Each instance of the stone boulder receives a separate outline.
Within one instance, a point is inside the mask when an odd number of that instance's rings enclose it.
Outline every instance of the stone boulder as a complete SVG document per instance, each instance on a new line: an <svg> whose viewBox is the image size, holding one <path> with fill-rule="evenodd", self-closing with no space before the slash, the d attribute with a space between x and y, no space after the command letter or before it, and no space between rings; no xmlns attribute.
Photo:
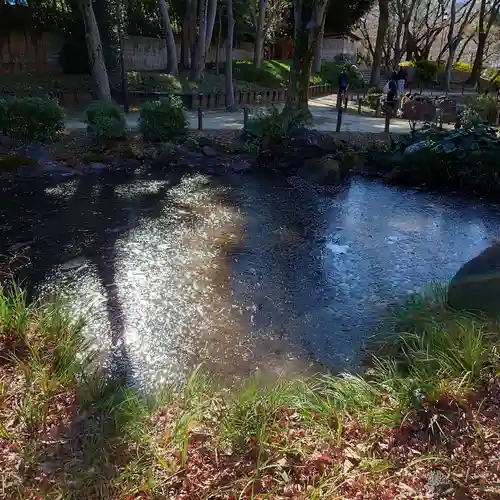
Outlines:
<svg viewBox="0 0 500 500"><path fill-rule="evenodd" d="M465 264L456 274L450 282L448 293L448 302L451 307L458 310L467 310L485 313L491 316L496 316L500 315L500 243L496 243Z"/></svg>
<svg viewBox="0 0 500 500"><path fill-rule="evenodd" d="M342 179L341 170L338 162L330 154L319 158L308 159L304 161L302 167L298 170L297 174L301 177L310 182L320 185L337 185Z"/></svg>

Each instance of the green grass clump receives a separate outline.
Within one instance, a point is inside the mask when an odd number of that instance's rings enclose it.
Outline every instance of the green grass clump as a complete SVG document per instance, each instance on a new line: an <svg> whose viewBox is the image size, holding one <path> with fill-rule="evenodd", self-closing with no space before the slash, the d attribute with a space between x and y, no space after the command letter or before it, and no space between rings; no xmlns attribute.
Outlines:
<svg viewBox="0 0 500 500"><path fill-rule="evenodd" d="M201 468L208 461L213 464L225 463L239 471L231 480L208 492L207 497L230 492L259 494L262 479L270 474L276 491L290 483L292 477L311 469L310 458L314 462L308 498L338 498L340 489L351 476L344 463L346 450L355 448L354 466L361 477L376 477L396 466L375 453L373 444L382 443L387 431L397 429L421 410L438 409L440 402L460 404L474 392L484 389L500 372L500 357L498 347L498 325L481 317L454 311L447 307L445 289L437 287L409 299L384 326L374 340L375 354L366 373L321 374L310 378L264 382L256 375L227 387L222 386L200 366L195 370L184 384L163 388L160 394L152 396L141 393L102 371L91 370L84 355L87 347L81 332L82 321L72 319L61 300L29 303L26 294L16 285L0 290L0 344L2 360L23 375L17 397L0 384L0 438L9 440L22 450L24 463L34 470L47 460L41 435L54 415L54 401L71 392L70 423L58 438L59 448L49 450L57 466L42 493L55 498L121 498L143 496L165 498L184 490L190 467ZM7 492L27 499L33 491L41 493L38 484L6 472L14 487ZM10 428L10 413L3 406L5 390L9 391L9 401L18 401L15 411L23 432ZM429 420L443 434L440 426L448 416ZM271 499L275 490L268 490Z"/></svg>

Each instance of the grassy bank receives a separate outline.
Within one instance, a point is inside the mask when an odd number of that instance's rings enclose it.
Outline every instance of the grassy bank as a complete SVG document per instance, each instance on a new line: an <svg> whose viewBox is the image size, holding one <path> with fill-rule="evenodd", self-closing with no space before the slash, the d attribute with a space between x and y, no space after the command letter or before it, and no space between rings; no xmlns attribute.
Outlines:
<svg viewBox="0 0 500 500"><path fill-rule="evenodd" d="M163 91L179 93L199 92L204 93L224 92L225 87L224 64L220 64L219 73L217 73L213 64L207 66L204 76L201 82L190 81L189 72L182 72L177 78L163 72L133 71L127 73L129 90L154 91ZM89 93L93 91L93 84L89 75L75 75L59 74L8 74L0 76L0 90L3 95L14 95L18 97L49 94L61 92L82 92ZM251 61L234 61L233 66L234 87L236 91L262 91L286 87L290 79L290 69L291 61L283 60L269 60L264 62L263 67L257 70ZM330 83L336 85L343 66L338 63L324 61L320 73L311 75L311 85L326 84ZM111 85L120 90L121 84L118 78L113 77ZM351 76L351 86L355 86L357 82L354 72Z"/></svg>
<svg viewBox="0 0 500 500"><path fill-rule="evenodd" d="M366 375L322 375L306 380L280 381L266 386L253 377L225 391L202 369L195 370L185 385L167 388L152 400L92 370L88 359L77 354L86 352L80 322L70 318L62 302L28 304L25 294L17 287L0 292L0 464L3 474L0 498L156 498L197 499L214 498L381 499L437 497L494 499L500 494L500 402L498 324L476 317L451 311L444 305L443 291L412 298L396 315L374 346L377 352Z"/></svg>

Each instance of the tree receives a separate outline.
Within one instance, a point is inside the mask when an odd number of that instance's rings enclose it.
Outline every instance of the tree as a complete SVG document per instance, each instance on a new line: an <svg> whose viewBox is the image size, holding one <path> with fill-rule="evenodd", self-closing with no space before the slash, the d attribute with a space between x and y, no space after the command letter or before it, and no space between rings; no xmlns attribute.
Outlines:
<svg viewBox="0 0 500 500"><path fill-rule="evenodd" d="M111 100L111 95L108 75L104 58L101 40L97 23L94 13L92 4L92 0L78 0L84 21L85 31L85 37L88 50L90 69L97 91L99 100Z"/></svg>
<svg viewBox="0 0 500 500"><path fill-rule="evenodd" d="M195 81L201 81L205 67L206 53L207 24L208 16L208 0L198 0L198 33L196 38L196 18L194 19L193 34L193 39L197 40L193 52L191 71L191 79Z"/></svg>
<svg viewBox="0 0 500 500"><path fill-rule="evenodd" d="M375 86L380 86L380 74L382 59L383 48L387 30L389 25L389 0L378 0L379 10L379 17L376 42L373 57L372 71L370 81L370 85Z"/></svg>
<svg viewBox="0 0 500 500"><path fill-rule="evenodd" d="M313 68L313 73L318 73L321 71L322 57L322 50L324 34L326 19L326 15L325 15L322 22L319 33L315 51L314 55Z"/></svg>
<svg viewBox="0 0 500 500"><path fill-rule="evenodd" d="M458 45L459 38L454 38L454 31L456 19L456 0L452 0L451 4L450 17L450 24L448 34L448 47L449 53L445 70L444 75L444 88L447 92L450 90L451 72L454 60L455 53Z"/></svg>
<svg viewBox="0 0 500 500"><path fill-rule="evenodd" d="M227 29L226 52L225 77L226 97L226 106L227 110L233 110L235 105L233 80L232 71L233 41L235 21L234 22L233 5L233 0L227 0Z"/></svg>
<svg viewBox="0 0 500 500"><path fill-rule="evenodd" d="M321 29L326 15L326 8L328 0L293 0L294 12L294 51L290 79L284 111L285 114L292 117L308 118L311 115L308 107L308 99L309 85L313 58Z"/></svg>
<svg viewBox="0 0 500 500"><path fill-rule="evenodd" d="M167 5L166 4L166 0L160 0L160 12L163 20L164 26L167 49L167 72L173 75L178 75L178 65L176 45Z"/></svg>
<svg viewBox="0 0 500 500"><path fill-rule="evenodd" d="M263 63L265 34L264 30L266 11L268 4L268 0L259 0L258 17L256 25L256 32L254 54L254 63L256 68L261 68Z"/></svg>
<svg viewBox="0 0 500 500"><path fill-rule="evenodd" d="M466 83L476 84L479 83L483 62L487 39L493 25L497 22L500 6L500 0L493 0L488 5L486 0L481 0L478 23L478 37L477 48L471 73Z"/></svg>

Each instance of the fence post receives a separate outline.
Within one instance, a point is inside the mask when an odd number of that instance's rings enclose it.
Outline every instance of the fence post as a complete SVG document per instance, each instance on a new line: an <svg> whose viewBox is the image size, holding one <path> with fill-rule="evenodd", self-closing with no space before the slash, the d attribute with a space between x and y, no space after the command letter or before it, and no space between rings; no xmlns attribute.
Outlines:
<svg viewBox="0 0 500 500"><path fill-rule="evenodd" d="M203 130L203 115L202 108L200 107L198 107L198 130L201 131Z"/></svg>
<svg viewBox="0 0 500 500"><path fill-rule="evenodd" d="M337 96L337 115L336 132L340 132L341 131L342 117L343 111L342 100L343 96L339 90L339 92Z"/></svg>
<svg viewBox="0 0 500 500"><path fill-rule="evenodd" d="M384 132L389 134L391 116L392 110L392 106L390 105L386 105L385 121L384 128Z"/></svg>
<svg viewBox="0 0 500 500"><path fill-rule="evenodd" d="M249 113L249 109L246 105L243 109L244 115L244 119L243 126L244 130L246 130L248 125Z"/></svg>
<svg viewBox="0 0 500 500"><path fill-rule="evenodd" d="M361 98L359 90L357 93L358 109L358 114L361 114Z"/></svg>
<svg viewBox="0 0 500 500"><path fill-rule="evenodd" d="M381 97L378 97L377 100L375 112L375 117L379 117L380 115L381 101Z"/></svg>

